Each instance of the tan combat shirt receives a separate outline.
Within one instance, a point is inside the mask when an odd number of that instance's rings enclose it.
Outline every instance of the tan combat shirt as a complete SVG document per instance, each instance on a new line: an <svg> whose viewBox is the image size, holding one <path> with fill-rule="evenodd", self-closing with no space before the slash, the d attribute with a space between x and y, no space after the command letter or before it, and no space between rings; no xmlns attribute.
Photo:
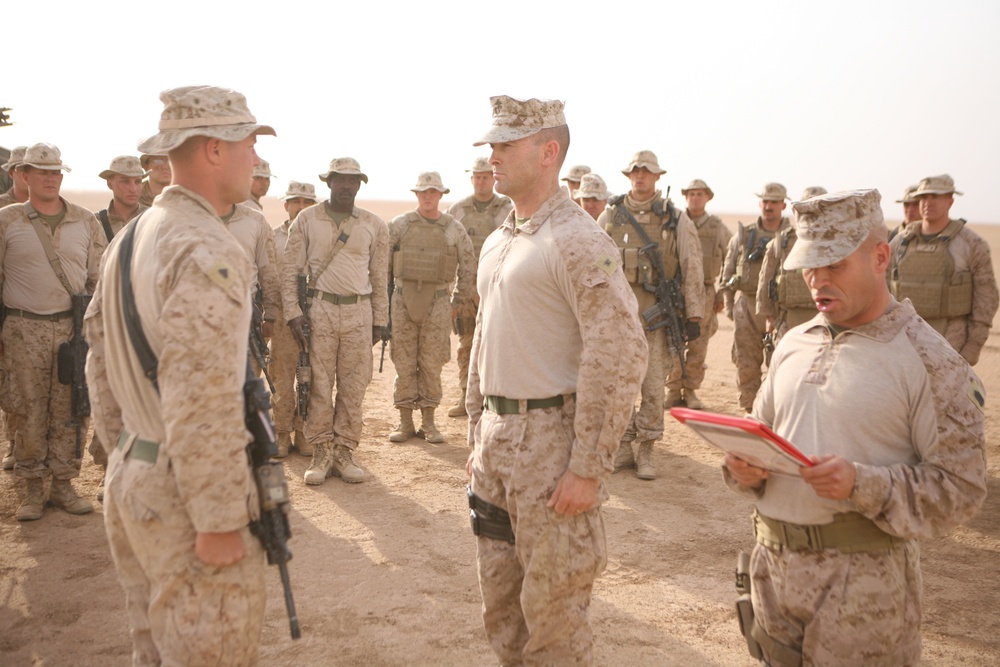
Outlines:
<svg viewBox="0 0 1000 667"><path fill-rule="evenodd" d="M72 310L70 296L50 264L43 246L25 211L25 204L14 204L0 210L0 286L3 303L9 308L23 310L38 314L50 314ZM60 198L66 210L65 216L53 234L50 227L43 222L44 231L48 236L74 293L92 293L98 278L101 257L107 245L106 235L92 212Z"/></svg>
<svg viewBox="0 0 1000 667"><path fill-rule="evenodd" d="M320 276L312 278L311 286L324 292L346 296L355 295L370 295L373 326L387 326L389 322L389 305L387 288L389 256L388 230L385 221L369 211L354 206L350 216L339 227L327 210L325 202L320 202L300 212L290 227L283 257L281 282L283 311L286 322L303 315L299 306L297 276L301 274L311 275L326 264L344 226L351 224L353 228L348 239Z"/></svg>
<svg viewBox="0 0 1000 667"><path fill-rule="evenodd" d="M115 443L123 425L131 435L160 443L160 456L167 456L181 498L196 531L202 532L229 532L247 525L256 512L256 491L244 449L251 438L244 424L243 386L246 375L252 268L244 251L205 199L179 185L166 188L141 223L136 237L131 276L138 313L145 336L158 360L159 395L144 374L129 339L122 312L119 259L121 236L115 237L103 265L101 281L87 314L86 335L91 346L86 369L95 428L103 443Z"/></svg>
<svg viewBox="0 0 1000 667"><path fill-rule="evenodd" d="M114 204L114 198L109 203L107 209L109 222L113 235L117 235L126 224L132 219L141 215L144 211L148 210L148 207L140 203L132 217L127 219L120 216L115 209ZM102 222L98 219L99 224ZM102 223L101 227L103 231Z"/></svg>
<svg viewBox="0 0 1000 667"><path fill-rule="evenodd" d="M483 247L479 265L478 288L481 301L471 353L467 402L470 445L475 448L484 395L493 395L516 399L537 399L576 393L575 436L569 469L583 478L605 478L611 473L613 456L626 427L645 371L648 350L634 295L620 267L620 251L595 221L560 189L526 222L516 228L513 212Z"/></svg>
<svg viewBox="0 0 1000 667"><path fill-rule="evenodd" d="M259 285L263 292L263 315L265 320L275 321L280 313L281 301L279 266L272 229L260 213L239 203L230 219L224 222L225 226L234 236L247 253L253 269L252 284Z"/></svg>

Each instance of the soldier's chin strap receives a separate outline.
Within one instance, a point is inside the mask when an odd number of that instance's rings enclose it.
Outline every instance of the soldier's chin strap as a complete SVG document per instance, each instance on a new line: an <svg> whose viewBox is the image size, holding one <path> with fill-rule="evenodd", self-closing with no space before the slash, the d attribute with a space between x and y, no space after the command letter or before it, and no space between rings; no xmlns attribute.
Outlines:
<svg viewBox="0 0 1000 667"><path fill-rule="evenodd" d="M131 268L136 230L143 216L141 216L126 226L119 250L119 263L124 321L133 348L138 358L144 374L152 383L158 393L157 371L158 360L152 350L142 328L131 283Z"/></svg>

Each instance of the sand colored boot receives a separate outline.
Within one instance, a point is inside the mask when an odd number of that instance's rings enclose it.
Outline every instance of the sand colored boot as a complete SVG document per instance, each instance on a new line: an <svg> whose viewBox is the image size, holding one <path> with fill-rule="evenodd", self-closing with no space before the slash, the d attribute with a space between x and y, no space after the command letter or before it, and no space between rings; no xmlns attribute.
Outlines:
<svg viewBox="0 0 1000 667"><path fill-rule="evenodd" d="M404 408L399 408L400 416L400 424L389 434L388 438L390 442L397 443L403 442L416 435L416 430L413 422L412 409Z"/></svg>
<svg viewBox="0 0 1000 667"><path fill-rule="evenodd" d="M656 470L652 463L652 457L653 441L645 441L640 443L635 457L637 473L637 478L645 480L652 480L656 479Z"/></svg>
<svg viewBox="0 0 1000 667"><path fill-rule="evenodd" d="M445 442L445 437L437 428L434 422L434 418L435 408L422 408L421 413L422 419L421 432L426 442L436 444Z"/></svg>
<svg viewBox="0 0 1000 667"><path fill-rule="evenodd" d="M705 405L701 399L697 395L693 389L684 390L684 395L686 406L691 409L698 410L705 410Z"/></svg>
<svg viewBox="0 0 1000 667"><path fill-rule="evenodd" d="M292 446L290 433L286 431L279 431L277 434L277 453L274 458L283 458L287 457Z"/></svg>
<svg viewBox="0 0 1000 667"><path fill-rule="evenodd" d="M622 470L635 468L635 460L632 448L632 441L624 440L620 443L613 462L613 472L618 472Z"/></svg>
<svg viewBox="0 0 1000 667"><path fill-rule="evenodd" d="M80 497L76 492L69 480L57 480L53 479L51 486L49 500L51 504L71 514L80 515L92 512L94 508L92 503L88 500Z"/></svg>
<svg viewBox="0 0 1000 667"><path fill-rule="evenodd" d="M304 482L308 485L320 485L324 483L326 479L333 474L333 445L324 443L315 447L312 457L312 462L310 466L304 474Z"/></svg>
<svg viewBox="0 0 1000 667"><path fill-rule="evenodd" d="M332 474L341 477L345 483L359 483L365 481L366 475L364 471L353 462L352 450L345 446L341 445L337 445L333 447L332 466Z"/></svg>
<svg viewBox="0 0 1000 667"><path fill-rule="evenodd" d="M671 389L667 391L664 403L665 409L671 409L669 408L680 406L684 404L684 400L680 389Z"/></svg>
<svg viewBox="0 0 1000 667"><path fill-rule="evenodd" d="M13 470L16 462L13 450L14 446L13 441L9 442L2 460L2 470Z"/></svg>
<svg viewBox="0 0 1000 667"><path fill-rule="evenodd" d="M32 521L40 519L43 513L44 499L44 483L42 479L33 479L27 479L27 493L16 513L16 517L18 521Z"/></svg>
<svg viewBox="0 0 1000 667"><path fill-rule="evenodd" d="M465 405L466 397L466 392L463 390L456 404L447 411L447 415L450 417L458 417L467 416L467 413Z"/></svg>

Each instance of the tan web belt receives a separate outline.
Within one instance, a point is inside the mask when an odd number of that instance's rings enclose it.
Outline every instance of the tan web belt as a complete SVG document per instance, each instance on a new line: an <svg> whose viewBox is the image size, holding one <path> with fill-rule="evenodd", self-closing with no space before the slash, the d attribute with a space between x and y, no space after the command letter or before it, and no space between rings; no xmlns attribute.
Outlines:
<svg viewBox="0 0 1000 667"><path fill-rule="evenodd" d="M518 414L521 412L520 405L521 401L499 396L487 396L485 399L485 405L486 409L500 415L513 414ZM532 410L563 406L565 402L564 395L555 396L543 399L529 399L523 402L526 404L526 410ZM569 395L575 399L575 393Z"/></svg>
<svg viewBox="0 0 1000 667"><path fill-rule="evenodd" d="M155 464L157 460L159 447L158 443L142 439L137 438L124 458L129 459L133 458L147 462L151 464ZM131 436L124 428L119 437L116 448L120 450L124 448L125 444Z"/></svg>
<svg viewBox="0 0 1000 667"><path fill-rule="evenodd" d="M436 299L448 296L449 292L448 288L443 288L435 291L432 297ZM395 292L401 296L402 296L403 292L403 287L397 283L397 285L394 289Z"/></svg>
<svg viewBox="0 0 1000 667"><path fill-rule="evenodd" d="M755 511L753 518L757 543L772 549L808 550L815 551L833 548L845 554L886 549L906 543L904 539L889 535L876 526L873 522L862 515L854 512L835 514L833 523L818 525L799 525L770 518L762 515Z"/></svg>
<svg viewBox="0 0 1000 667"><path fill-rule="evenodd" d="M371 298L371 294L355 295L340 295L321 291L321 290L311 288L307 290L307 295L311 297L318 297L322 300L337 305L346 305L355 304L361 301L367 300Z"/></svg>
<svg viewBox="0 0 1000 667"><path fill-rule="evenodd" d="M35 320L50 321L54 321L71 318L73 314L72 310L59 312L50 314L37 314L32 312L19 309L7 308L7 317L18 317Z"/></svg>

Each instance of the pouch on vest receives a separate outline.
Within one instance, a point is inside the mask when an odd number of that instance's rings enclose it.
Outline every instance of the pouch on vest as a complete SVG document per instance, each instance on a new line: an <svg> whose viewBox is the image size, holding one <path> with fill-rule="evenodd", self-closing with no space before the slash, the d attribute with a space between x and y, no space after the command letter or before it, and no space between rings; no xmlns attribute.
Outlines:
<svg viewBox="0 0 1000 667"><path fill-rule="evenodd" d="M638 248L623 248L623 271L627 281L631 284L638 282L638 275L639 257Z"/></svg>

